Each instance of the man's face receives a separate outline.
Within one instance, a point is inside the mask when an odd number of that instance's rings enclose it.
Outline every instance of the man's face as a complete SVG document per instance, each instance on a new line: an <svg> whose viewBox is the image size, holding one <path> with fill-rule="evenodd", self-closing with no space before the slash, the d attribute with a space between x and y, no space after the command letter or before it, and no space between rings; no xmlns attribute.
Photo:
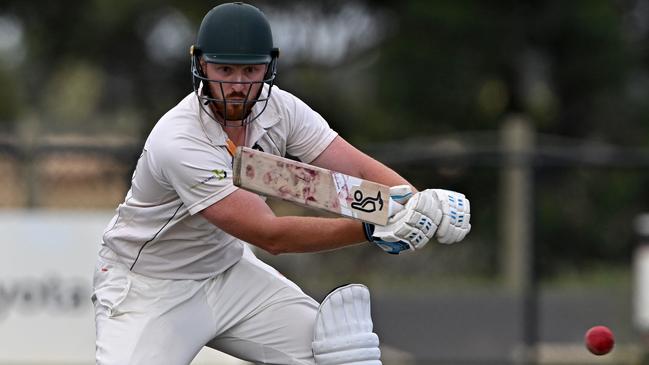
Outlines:
<svg viewBox="0 0 649 365"><path fill-rule="evenodd" d="M211 103L221 117L227 120L234 121L242 120L247 116L254 104L253 100L257 98L263 85L263 81L266 70L266 64L250 65L213 64L201 60L201 65L208 79L216 81L208 82L213 99L223 100L227 103L217 102Z"/></svg>

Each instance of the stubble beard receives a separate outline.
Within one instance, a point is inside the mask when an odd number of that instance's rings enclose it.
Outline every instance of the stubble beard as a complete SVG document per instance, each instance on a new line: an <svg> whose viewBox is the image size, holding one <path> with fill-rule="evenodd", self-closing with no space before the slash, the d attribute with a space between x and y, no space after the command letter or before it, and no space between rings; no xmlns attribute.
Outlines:
<svg viewBox="0 0 649 365"><path fill-rule="evenodd" d="M239 121L245 119L249 114L251 110L254 103L250 102L245 103L241 102L239 103L227 102L225 103L216 101L212 103L214 107L216 113L219 117L225 121Z"/></svg>

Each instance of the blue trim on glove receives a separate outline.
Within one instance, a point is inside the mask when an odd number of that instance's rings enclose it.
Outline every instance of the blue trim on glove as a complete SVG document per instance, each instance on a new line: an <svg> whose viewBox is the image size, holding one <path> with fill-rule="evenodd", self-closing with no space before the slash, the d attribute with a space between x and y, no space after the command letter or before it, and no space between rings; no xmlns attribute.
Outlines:
<svg viewBox="0 0 649 365"><path fill-rule="evenodd" d="M390 198L396 202L403 204L413 196L413 194L412 192L408 192L408 193L400 195L391 195Z"/></svg>
<svg viewBox="0 0 649 365"><path fill-rule="evenodd" d="M363 222L363 230L365 237L368 242L374 242L374 240L372 236L375 229L375 225L369 223Z"/></svg>
<svg viewBox="0 0 649 365"><path fill-rule="evenodd" d="M375 225L368 223L363 222L363 230L366 238L368 242L376 244L378 246L386 252L390 254L398 254L402 251L406 250L410 250L410 246L405 242L401 241L395 242L389 242L381 240L372 236L375 229Z"/></svg>
<svg viewBox="0 0 649 365"><path fill-rule="evenodd" d="M411 250L408 244L402 241L394 242L389 242L381 240L376 239L372 242L374 243L386 252L390 254L394 254L396 255L400 254L403 250Z"/></svg>

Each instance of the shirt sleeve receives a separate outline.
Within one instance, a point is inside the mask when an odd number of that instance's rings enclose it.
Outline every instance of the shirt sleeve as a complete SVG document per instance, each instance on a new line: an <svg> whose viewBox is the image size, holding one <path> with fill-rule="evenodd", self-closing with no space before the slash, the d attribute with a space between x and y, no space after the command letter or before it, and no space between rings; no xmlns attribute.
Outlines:
<svg viewBox="0 0 649 365"><path fill-rule="evenodd" d="M222 199L237 189L233 184L232 173L232 160L225 147L213 146L188 138L179 137L159 150L160 159L159 164L162 175L176 192L188 209L189 213L193 215Z"/></svg>
<svg viewBox="0 0 649 365"><path fill-rule="evenodd" d="M304 162L309 163L319 156L334 139L338 134L331 128L323 117L298 98L291 95L289 103L289 131L287 139L287 152Z"/></svg>

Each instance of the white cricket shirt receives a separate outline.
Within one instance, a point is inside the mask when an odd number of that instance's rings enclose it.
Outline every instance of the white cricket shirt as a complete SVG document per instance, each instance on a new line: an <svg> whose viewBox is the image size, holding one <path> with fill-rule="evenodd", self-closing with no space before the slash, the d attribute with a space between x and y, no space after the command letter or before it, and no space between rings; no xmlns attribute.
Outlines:
<svg viewBox="0 0 649 365"><path fill-rule="evenodd" d="M201 109L197 96L192 92L161 118L152 130L146 141L133 176L131 187L103 234L102 244L108 246L132 271L147 276L168 279L203 279L217 274L227 269L242 257L244 243L213 225L197 213L222 199L237 189L232 183L232 159L226 147L226 135L221 126ZM321 116L293 95L274 86L266 110L248 128L248 146L260 146L263 151L282 156L288 153L308 163L317 157L337 135ZM258 103L251 112L256 115L264 105ZM265 84L263 95L268 90Z"/></svg>

